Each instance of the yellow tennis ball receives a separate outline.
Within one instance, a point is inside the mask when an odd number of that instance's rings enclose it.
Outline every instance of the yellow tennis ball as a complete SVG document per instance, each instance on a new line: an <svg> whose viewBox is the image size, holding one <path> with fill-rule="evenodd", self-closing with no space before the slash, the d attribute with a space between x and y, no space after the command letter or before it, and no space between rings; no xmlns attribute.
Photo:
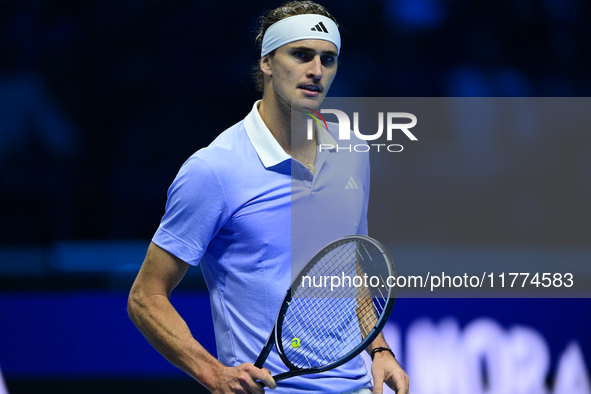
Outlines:
<svg viewBox="0 0 591 394"><path fill-rule="evenodd" d="M296 337L291 340L291 346L294 348L299 348L301 343L300 339Z"/></svg>

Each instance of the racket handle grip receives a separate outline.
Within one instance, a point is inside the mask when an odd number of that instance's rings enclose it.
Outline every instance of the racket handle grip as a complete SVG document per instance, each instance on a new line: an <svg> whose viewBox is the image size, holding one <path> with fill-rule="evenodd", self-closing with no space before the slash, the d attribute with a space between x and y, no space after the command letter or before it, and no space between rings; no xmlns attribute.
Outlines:
<svg viewBox="0 0 591 394"><path fill-rule="evenodd" d="M257 359L254 364L254 366L260 369L262 368L266 359L268 355L268 353L264 354L261 354Z"/></svg>
<svg viewBox="0 0 591 394"><path fill-rule="evenodd" d="M260 355L259 356L254 364L254 366L260 369L262 368L265 361L268 355L268 353L265 354L264 352ZM258 383L262 388L266 387L262 382L257 380L256 383Z"/></svg>
<svg viewBox="0 0 591 394"><path fill-rule="evenodd" d="M271 351L274 344L273 340L273 336L274 330L273 330L268 340L257 359L254 364L259 369L263 367L264 363L266 360Z"/></svg>

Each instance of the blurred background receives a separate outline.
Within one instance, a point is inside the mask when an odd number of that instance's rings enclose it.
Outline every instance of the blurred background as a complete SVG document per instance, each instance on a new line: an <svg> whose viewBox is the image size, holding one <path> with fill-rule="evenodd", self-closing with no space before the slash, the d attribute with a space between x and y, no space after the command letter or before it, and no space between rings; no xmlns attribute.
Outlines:
<svg viewBox="0 0 591 394"><path fill-rule="evenodd" d="M193 152L208 144L222 131L245 117L258 97L249 73L259 54L254 45L258 17L282 2L122 0L118 2L0 0L0 349L0 366L10 393L68 392L199 392L199 387L156 353L126 317L126 296L164 210L167 189L181 165ZM591 3L583 0L507 0L487 1L449 0L332 0L322 2L340 22L343 42L338 75L329 94L334 97L591 97ZM588 257L591 246L591 133L557 128L555 138L536 135L517 136L525 154L517 171L498 171L492 146L505 138L499 128L482 137L446 136L481 158L464 172L460 188L456 172L440 170L436 155L431 166L404 167L405 188L392 201L404 207L391 231L411 255L428 245L443 245L452 249L520 246L541 250L548 245L578 251ZM409 370L415 393L591 393L588 376L591 357L591 301L581 299L399 300L387 334ZM191 270L172 297L176 308L185 316L196 338L215 354L209 302L199 268ZM455 372L462 376L462 385L436 384ZM451 184L434 200L432 191ZM495 191L486 186L491 181L504 188ZM372 223L380 215L370 212L370 236Z"/></svg>

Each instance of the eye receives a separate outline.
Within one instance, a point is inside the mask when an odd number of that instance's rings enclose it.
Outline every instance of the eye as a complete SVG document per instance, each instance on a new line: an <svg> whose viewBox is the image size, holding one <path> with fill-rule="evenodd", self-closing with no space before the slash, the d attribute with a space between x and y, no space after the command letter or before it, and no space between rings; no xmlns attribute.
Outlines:
<svg viewBox="0 0 591 394"><path fill-rule="evenodd" d="M307 53L303 51L296 51L295 53L294 51L294 56L299 58L304 59L307 57Z"/></svg>
<svg viewBox="0 0 591 394"><path fill-rule="evenodd" d="M329 55L327 55L322 57L322 62L326 65L331 65L335 63L336 61L336 57Z"/></svg>

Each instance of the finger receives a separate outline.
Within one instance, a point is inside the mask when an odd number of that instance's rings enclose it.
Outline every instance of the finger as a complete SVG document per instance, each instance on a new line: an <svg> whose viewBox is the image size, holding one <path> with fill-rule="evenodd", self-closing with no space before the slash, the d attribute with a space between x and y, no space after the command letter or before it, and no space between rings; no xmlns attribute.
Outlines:
<svg viewBox="0 0 591 394"><path fill-rule="evenodd" d="M264 386L262 382L256 380L256 378L251 374L243 376L240 380L240 384L244 390L245 393L250 394L265 394Z"/></svg>
<svg viewBox="0 0 591 394"><path fill-rule="evenodd" d="M378 377L374 376L374 382L373 393L376 394L382 394L383 392L383 383L384 385L383 377Z"/></svg>
<svg viewBox="0 0 591 394"><path fill-rule="evenodd" d="M403 386L399 393L400 394L410 394L409 382L408 378L406 378Z"/></svg>
<svg viewBox="0 0 591 394"><path fill-rule="evenodd" d="M409 383L407 379L398 379L394 378L390 380L385 383L397 394L409 394Z"/></svg>
<svg viewBox="0 0 591 394"><path fill-rule="evenodd" d="M262 368L260 369L270 375L272 375L270 370L269 370L265 368Z"/></svg>
<svg viewBox="0 0 591 394"><path fill-rule="evenodd" d="M272 378L270 370L263 368L259 369L257 368L253 370L252 369L251 375L254 379L260 381L261 384L265 387L267 387L271 389L271 390L275 390L277 385L274 379Z"/></svg>
<svg viewBox="0 0 591 394"><path fill-rule="evenodd" d="M250 394L264 394L264 386L262 386L260 382L248 381L241 381L240 383L245 393Z"/></svg>
<svg viewBox="0 0 591 394"><path fill-rule="evenodd" d="M268 389L275 390L277 386L277 385L275 381L270 374L267 374L266 376L261 379L259 379L264 385L264 386L270 388Z"/></svg>

